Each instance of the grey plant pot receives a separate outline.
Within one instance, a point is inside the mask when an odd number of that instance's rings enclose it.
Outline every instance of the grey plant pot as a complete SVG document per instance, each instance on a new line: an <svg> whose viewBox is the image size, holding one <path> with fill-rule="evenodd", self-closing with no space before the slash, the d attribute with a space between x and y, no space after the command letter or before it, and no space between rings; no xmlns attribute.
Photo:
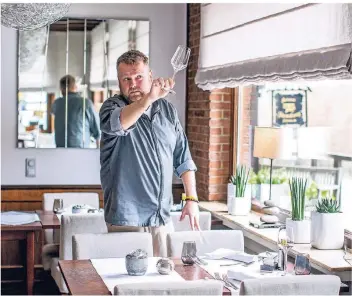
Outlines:
<svg viewBox="0 0 352 296"><path fill-rule="evenodd" d="M128 274L134 276L141 276L145 274L148 268L148 258L139 258L126 256L125 261L125 266Z"/></svg>

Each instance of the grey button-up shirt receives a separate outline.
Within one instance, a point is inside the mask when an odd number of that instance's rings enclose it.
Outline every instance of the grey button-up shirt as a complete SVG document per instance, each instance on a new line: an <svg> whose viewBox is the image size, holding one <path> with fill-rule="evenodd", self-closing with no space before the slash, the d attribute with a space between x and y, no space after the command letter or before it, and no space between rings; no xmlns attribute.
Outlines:
<svg viewBox="0 0 352 296"><path fill-rule="evenodd" d="M190 153L187 139L178 118L176 110L173 105L163 98L153 102L151 119L145 113L138 119L136 123L127 130L123 130L120 121L120 116L122 108L130 103L124 96L115 96L105 101L100 110L100 125L102 133L101 140L101 153L100 157L101 167L101 180L104 196L105 221L117 225L140 226L158 226L166 224L170 218L170 209L172 202L172 177L174 173L179 177L188 170L197 170Z"/></svg>
<svg viewBox="0 0 352 296"><path fill-rule="evenodd" d="M90 137L92 136L96 139L100 138L99 122L98 117L91 100L87 99L84 100L78 93L70 92L68 93L67 120L67 147L90 148ZM65 139L66 133L65 128L66 100L63 96L54 101L51 112L55 116L54 120L55 130L55 141L57 147L65 147ZM85 119L83 122L83 114L85 114Z"/></svg>

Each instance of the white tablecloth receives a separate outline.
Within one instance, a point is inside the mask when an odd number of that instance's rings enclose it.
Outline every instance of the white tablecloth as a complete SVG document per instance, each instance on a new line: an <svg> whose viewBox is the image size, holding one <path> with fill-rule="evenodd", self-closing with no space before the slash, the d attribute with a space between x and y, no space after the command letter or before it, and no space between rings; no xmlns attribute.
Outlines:
<svg viewBox="0 0 352 296"><path fill-rule="evenodd" d="M109 290L113 293L114 287L119 284L127 283L148 282L167 282L184 281L181 275L180 275L175 271L168 275L162 275L158 273L156 267L156 262L161 258L157 257L149 257L148 260L148 270L144 276L128 276L125 266L125 258L113 258L95 259L91 259L92 264L95 269L102 279Z"/></svg>

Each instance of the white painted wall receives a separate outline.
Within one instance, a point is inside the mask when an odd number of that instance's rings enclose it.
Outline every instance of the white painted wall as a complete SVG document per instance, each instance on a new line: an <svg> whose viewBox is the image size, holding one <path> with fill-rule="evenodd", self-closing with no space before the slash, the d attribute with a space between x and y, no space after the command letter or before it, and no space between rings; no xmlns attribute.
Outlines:
<svg viewBox="0 0 352 296"><path fill-rule="evenodd" d="M69 185L100 184L100 173L99 151L86 149L16 149L17 125L17 100L16 96L17 88L17 44L16 31L2 26L1 31L1 185ZM171 76L173 72L170 60L178 44L186 44L186 4L115 4L111 3L105 4L72 4L70 9L69 16L74 17L130 19L137 19L150 20L150 53L151 67L155 75L166 76ZM185 121L185 98L186 92L185 85L186 77L184 71L178 74L176 88L177 96L170 99L177 109L183 126ZM25 160L28 156L36 158L36 178L25 178Z"/></svg>

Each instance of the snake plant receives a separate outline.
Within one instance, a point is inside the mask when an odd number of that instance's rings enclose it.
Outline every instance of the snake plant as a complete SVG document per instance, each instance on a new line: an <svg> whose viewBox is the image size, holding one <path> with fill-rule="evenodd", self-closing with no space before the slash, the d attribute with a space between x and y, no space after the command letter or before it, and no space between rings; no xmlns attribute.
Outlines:
<svg viewBox="0 0 352 296"><path fill-rule="evenodd" d="M299 221L300 221L304 220L305 198L306 189L307 183L307 179L303 178L292 177L289 181L289 185L291 194L292 214L292 220Z"/></svg>
<svg viewBox="0 0 352 296"><path fill-rule="evenodd" d="M230 183L231 183L236 186L236 197L244 197L247 184L250 171L250 169L247 169L246 166L242 165L243 166L238 166L236 169L236 173L230 177Z"/></svg>
<svg viewBox="0 0 352 296"><path fill-rule="evenodd" d="M337 200L332 198L324 198L319 201L318 202L316 206L316 211L320 213L339 213L340 211L340 206Z"/></svg>

